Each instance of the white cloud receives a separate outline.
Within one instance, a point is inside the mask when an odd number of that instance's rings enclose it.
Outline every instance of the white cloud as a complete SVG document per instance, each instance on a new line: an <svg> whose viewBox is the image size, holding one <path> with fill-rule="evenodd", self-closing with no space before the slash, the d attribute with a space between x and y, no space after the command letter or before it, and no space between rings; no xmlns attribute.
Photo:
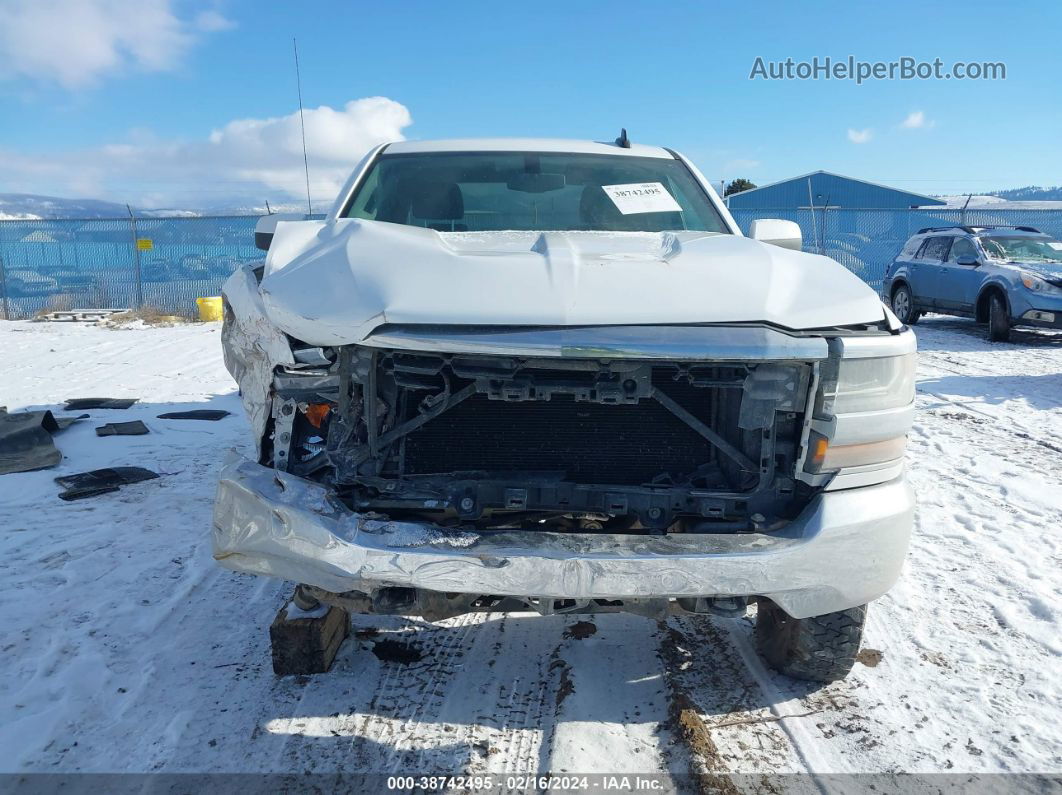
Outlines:
<svg viewBox="0 0 1062 795"><path fill-rule="evenodd" d="M8 191L111 199L145 207L178 206L198 207L252 200L304 197L305 192L299 116L297 111L277 118L232 120L200 141L162 141L141 128L131 132L129 140L96 149L32 156L0 151L0 167ZM354 164L375 144L403 139L402 130L413 122L407 107L383 96L348 101L341 109L324 106L305 110L306 136L312 195L315 206L332 201Z"/></svg>
<svg viewBox="0 0 1062 795"><path fill-rule="evenodd" d="M931 129L935 126L935 122L926 118L923 111L919 110L911 112L900 124L900 127L906 129Z"/></svg>
<svg viewBox="0 0 1062 795"><path fill-rule="evenodd" d="M233 25L217 11L202 11L192 21L179 18L173 9L171 0L5 0L0 21L0 79L26 78L46 82L55 82L69 90L94 85L104 76L130 67L147 71L165 71L175 68L200 33L220 31Z"/></svg>
<svg viewBox="0 0 1062 795"><path fill-rule="evenodd" d="M847 132L848 140L852 142L852 143L861 144L869 142L873 136L872 130L868 128L860 130L849 128Z"/></svg>
<svg viewBox="0 0 1062 795"><path fill-rule="evenodd" d="M235 28L236 24L215 10L206 10L197 14L194 20L194 26L199 30L206 32L215 32L229 30Z"/></svg>

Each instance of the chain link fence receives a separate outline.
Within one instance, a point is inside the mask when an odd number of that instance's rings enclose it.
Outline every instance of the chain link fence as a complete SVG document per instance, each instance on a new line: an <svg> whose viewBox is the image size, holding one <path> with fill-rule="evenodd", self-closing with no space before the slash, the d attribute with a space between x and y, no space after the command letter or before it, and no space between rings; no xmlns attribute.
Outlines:
<svg viewBox="0 0 1062 795"><path fill-rule="evenodd" d="M253 245L256 216L97 219L85 220L0 220L0 294L4 319L26 319L42 311L86 309L151 307L166 313L195 316L197 297L218 295L225 279L242 263L260 260L264 254ZM878 289L886 269L909 236L926 226L967 225L1028 225L1062 240L1062 210L986 209L913 209L810 209L734 209L730 211L746 234L751 221L758 218L783 218L797 222L802 229L804 250L832 257Z"/></svg>
<svg viewBox="0 0 1062 795"><path fill-rule="evenodd" d="M0 295L5 319L29 318L41 311L99 308L154 307L166 313L195 316L197 297L219 295L221 284L241 263L262 259L263 253L254 247L255 216L146 218L71 220L0 220Z"/></svg>

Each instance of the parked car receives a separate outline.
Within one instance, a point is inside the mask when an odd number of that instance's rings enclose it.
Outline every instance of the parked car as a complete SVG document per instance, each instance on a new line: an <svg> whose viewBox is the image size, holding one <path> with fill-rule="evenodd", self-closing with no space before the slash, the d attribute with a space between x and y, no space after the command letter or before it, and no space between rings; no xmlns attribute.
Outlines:
<svg viewBox="0 0 1062 795"><path fill-rule="evenodd" d="M31 270L17 269L5 272L5 283L9 295L15 297L34 297L52 295L58 292L58 285L55 279L40 274Z"/></svg>
<svg viewBox="0 0 1062 795"><path fill-rule="evenodd" d="M398 143L378 147L357 167L325 220L260 219L255 243L269 251L264 266L240 268L225 284L224 355L239 384L257 445L256 459L230 461L220 477L214 516L214 556L224 567L298 582L295 605L440 618L475 611L525 609L547 614L628 611L660 617L672 609L739 617L756 600L758 645L772 666L795 677L826 681L847 675L858 651L867 603L884 593L901 572L915 505L904 472L905 437L913 417L915 337L861 280L827 257L802 252L799 226L787 220L755 220L746 239L701 172L669 149L629 144L624 135L615 144L529 139Z"/></svg>
<svg viewBox="0 0 1062 795"><path fill-rule="evenodd" d="M141 260L141 275L144 282L167 282L177 280L180 276L174 266L168 259L161 257L155 257L148 259Z"/></svg>
<svg viewBox="0 0 1062 795"><path fill-rule="evenodd" d="M235 256L230 254L221 254L210 258L208 262L209 273L213 276L226 278L232 274L241 264L241 260Z"/></svg>
<svg viewBox="0 0 1062 795"><path fill-rule="evenodd" d="M84 273L74 265L52 265L38 267L38 273L54 279L57 283L58 289L63 292L83 292L93 289L97 283L95 277Z"/></svg>
<svg viewBox="0 0 1062 795"><path fill-rule="evenodd" d="M183 255L179 261L179 271L185 278L202 280L212 278L212 273L211 268L205 257L200 255Z"/></svg>
<svg viewBox="0 0 1062 795"><path fill-rule="evenodd" d="M927 311L970 317L987 324L989 340L1002 341L1009 339L1011 327L1018 325L1062 329L1062 243L1032 227L1024 226L951 226L922 229L909 239L886 273L883 286L883 295L899 319L912 325Z"/></svg>

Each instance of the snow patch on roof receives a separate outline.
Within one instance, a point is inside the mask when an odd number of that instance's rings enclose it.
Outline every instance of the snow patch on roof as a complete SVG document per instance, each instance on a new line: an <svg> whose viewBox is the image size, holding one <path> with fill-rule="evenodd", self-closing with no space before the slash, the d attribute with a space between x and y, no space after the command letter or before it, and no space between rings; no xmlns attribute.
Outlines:
<svg viewBox="0 0 1062 795"><path fill-rule="evenodd" d="M988 195L975 195L969 196L969 203L967 204L968 197L964 194L937 197L946 202L948 208L986 209L1001 210L1062 210L1062 201L1054 200L1042 200L1012 201L998 196Z"/></svg>

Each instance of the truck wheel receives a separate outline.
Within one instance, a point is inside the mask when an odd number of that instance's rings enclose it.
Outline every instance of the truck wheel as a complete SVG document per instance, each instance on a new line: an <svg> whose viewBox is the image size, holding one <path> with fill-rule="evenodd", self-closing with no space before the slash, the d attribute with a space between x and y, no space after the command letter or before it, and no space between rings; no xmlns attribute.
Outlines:
<svg viewBox="0 0 1062 795"><path fill-rule="evenodd" d="M906 325L913 325L917 323L922 314L914 309L913 297L908 287L904 285L900 285L893 291L891 302L893 311L899 320Z"/></svg>
<svg viewBox="0 0 1062 795"><path fill-rule="evenodd" d="M831 682L844 678L852 669L859 649L867 610L866 605L804 619L794 619L768 600L759 600L755 633L758 650L772 668L783 674L797 679L821 682Z"/></svg>
<svg viewBox="0 0 1062 795"><path fill-rule="evenodd" d="M1006 305L1003 299L998 293L994 293L989 300L988 340L993 341L1009 341L1011 327Z"/></svg>

